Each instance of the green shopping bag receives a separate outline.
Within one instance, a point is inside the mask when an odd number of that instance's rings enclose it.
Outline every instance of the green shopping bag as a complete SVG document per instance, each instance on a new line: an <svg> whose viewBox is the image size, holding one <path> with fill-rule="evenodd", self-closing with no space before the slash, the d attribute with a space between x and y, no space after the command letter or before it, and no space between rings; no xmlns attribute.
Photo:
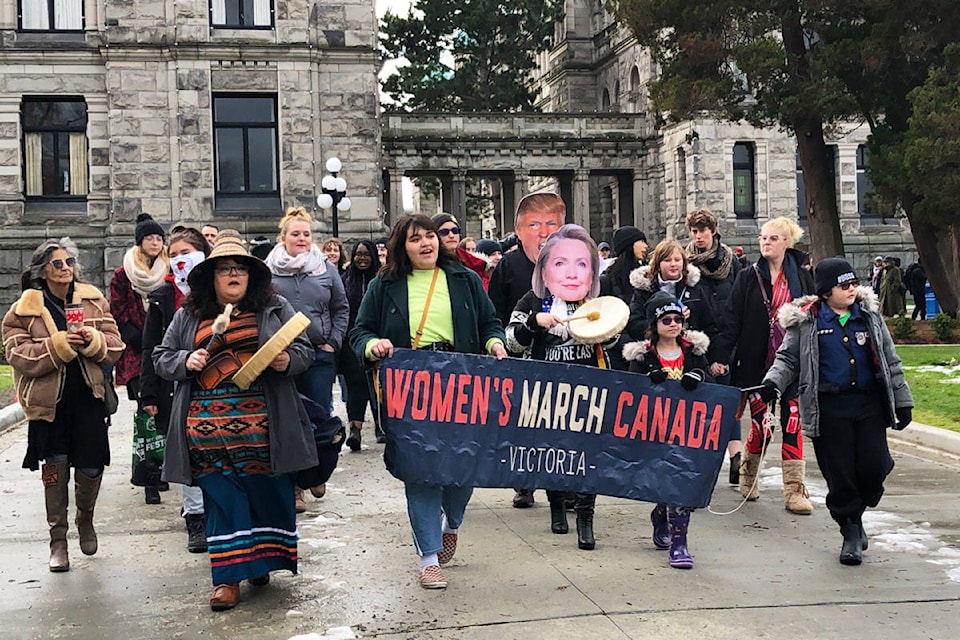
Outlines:
<svg viewBox="0 0 960 640"><path fill-rule="evenodd" d="M132 466L131 483L137 486L155 486L159 484L165 449L165 438L157 432L154 417L145 412L137 411L134 415Z"/></svg>

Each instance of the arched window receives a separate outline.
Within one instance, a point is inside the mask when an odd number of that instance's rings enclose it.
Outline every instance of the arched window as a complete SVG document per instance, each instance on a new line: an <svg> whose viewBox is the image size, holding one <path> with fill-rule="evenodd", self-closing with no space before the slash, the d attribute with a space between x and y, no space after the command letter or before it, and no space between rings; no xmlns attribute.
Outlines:
<svg viewBox="0 0 960 640"><path fill-rule="evenodd" d="M602 93L601 100L600 111L606 112L610 111L611 101L610 94L608 89L604 88Z"/></svg>
<svg viewBox="0 0 960 640"><path fill-rule="evenodd" d="M619 80L617 80L614 87L613 106L613 110L618 112L622 111L621 104L622 98L621 93L621 89Z"/></svg>
<svg viewBox="0 0 960 640"><path fill-rule="evenodd" d="M635 113L642 110L642 106L640 102L640 77L639 70L635 65L631 70L629 85L629 97L630 111Z"/></svg>

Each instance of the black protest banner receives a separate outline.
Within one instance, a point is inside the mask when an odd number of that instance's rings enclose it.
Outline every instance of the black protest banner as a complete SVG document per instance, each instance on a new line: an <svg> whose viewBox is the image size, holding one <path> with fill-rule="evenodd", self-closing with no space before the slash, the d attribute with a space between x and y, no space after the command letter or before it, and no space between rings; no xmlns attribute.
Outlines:
<svg viewBox="0 0 960 640"><path fill-rule="evenodd" d="M418 483L482 487L537 488L586 492L689 507L705 507L709 502L726 450L737 425L738 389L704 383L693 391L686 391L674 380L656 386L643 375L568 364L440 352L399 349L381 364L379 376L383 402L381 416L387 436L385 456L390 473L401 480Z"/></svg>

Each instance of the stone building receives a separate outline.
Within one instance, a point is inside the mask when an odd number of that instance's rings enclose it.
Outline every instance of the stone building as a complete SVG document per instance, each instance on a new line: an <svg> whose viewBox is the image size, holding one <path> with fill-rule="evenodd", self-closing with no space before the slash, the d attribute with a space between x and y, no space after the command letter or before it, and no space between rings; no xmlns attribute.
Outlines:
<svg viewBox="0 0 960 640"><path fill-rule="evenodd" d="M684 217L689 210L705 206L717 214L725 243L743 246L749 256L757 257L757 230L767 219L784 215L799 219L804 225L803 185L794 138L780 131L708 119L669 124L658 121L648 98L647 85L659 72L648 51L638 46L630 31L604 10L602 0L567 0L565 20L557 25L553 47L540 55L537 81L541 91L537 107L547 112L611 112L634 115L647 121L655 139L641 168L649 196L636 202L635 223L658 240L667 237L687 238ZM869 132L866 126L853 123L836 128L830 135L841 225L846 249L860 273L865 273L872 255L895 253L907 264L914 259L915 251L906 220L883 214L864 170L869 160L863 146ZM602 176L591 176L591 216L611 220L610 203L616 201L617 183ZM609 229L601 228L599 237L609 240Z"/></svg>
<svg viewBox="0 0 960 640"><path fill-rule="evenodd" d="M86 279L104 286L132 240L133 223L138 213L147 212L168 228L178 222L235 227L248 236L276 234L276 223L285 206L303 205L321 220L321 228L329 233L332 213L315 205L327 157L340 156L353 208L339 214L341 234L358 236L381 232L379 152L380 148L375 11L372 0L2 0L0 16L0 303L8 303L19 294L19 274L34 248L45 238L71 235L81 248Z"/></svg>

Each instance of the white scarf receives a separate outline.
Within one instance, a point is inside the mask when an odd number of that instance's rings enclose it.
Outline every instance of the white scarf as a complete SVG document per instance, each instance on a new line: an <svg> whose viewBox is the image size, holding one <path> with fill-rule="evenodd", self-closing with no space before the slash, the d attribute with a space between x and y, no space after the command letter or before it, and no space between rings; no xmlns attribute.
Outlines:
<svg viewBox="0 0 960 640"><path fill-rule="evenodd" d="M171 269L174 275L174 285L185 295L190 293L190 287L187 280L189 274L194 267L205 259L203 252L199 251L194 251L187 254L181 255L171 259Z"/></svg>
<svg viewBox="0 0 960 640"><path fill-rule="evenodd" d="M123 260L124 271L134 291L141 297L144 308L147 308L147 295L163 283L169 268L168 264L160 255L155 259L149 272L144 270L135 258L135 252L140 250L136 246L130 248L125 254Z"/></svg>
<svg viewBox="0 0 960 640"><path fill-rule="evenodd" d="M290 256L285 249L283 243L277 243L268 255L264 261L272 273L279 276L286 276L304 273L315 276L325 274L327 267L327 258L315 244L311 246L310 251L295 256Z"/></svg>

